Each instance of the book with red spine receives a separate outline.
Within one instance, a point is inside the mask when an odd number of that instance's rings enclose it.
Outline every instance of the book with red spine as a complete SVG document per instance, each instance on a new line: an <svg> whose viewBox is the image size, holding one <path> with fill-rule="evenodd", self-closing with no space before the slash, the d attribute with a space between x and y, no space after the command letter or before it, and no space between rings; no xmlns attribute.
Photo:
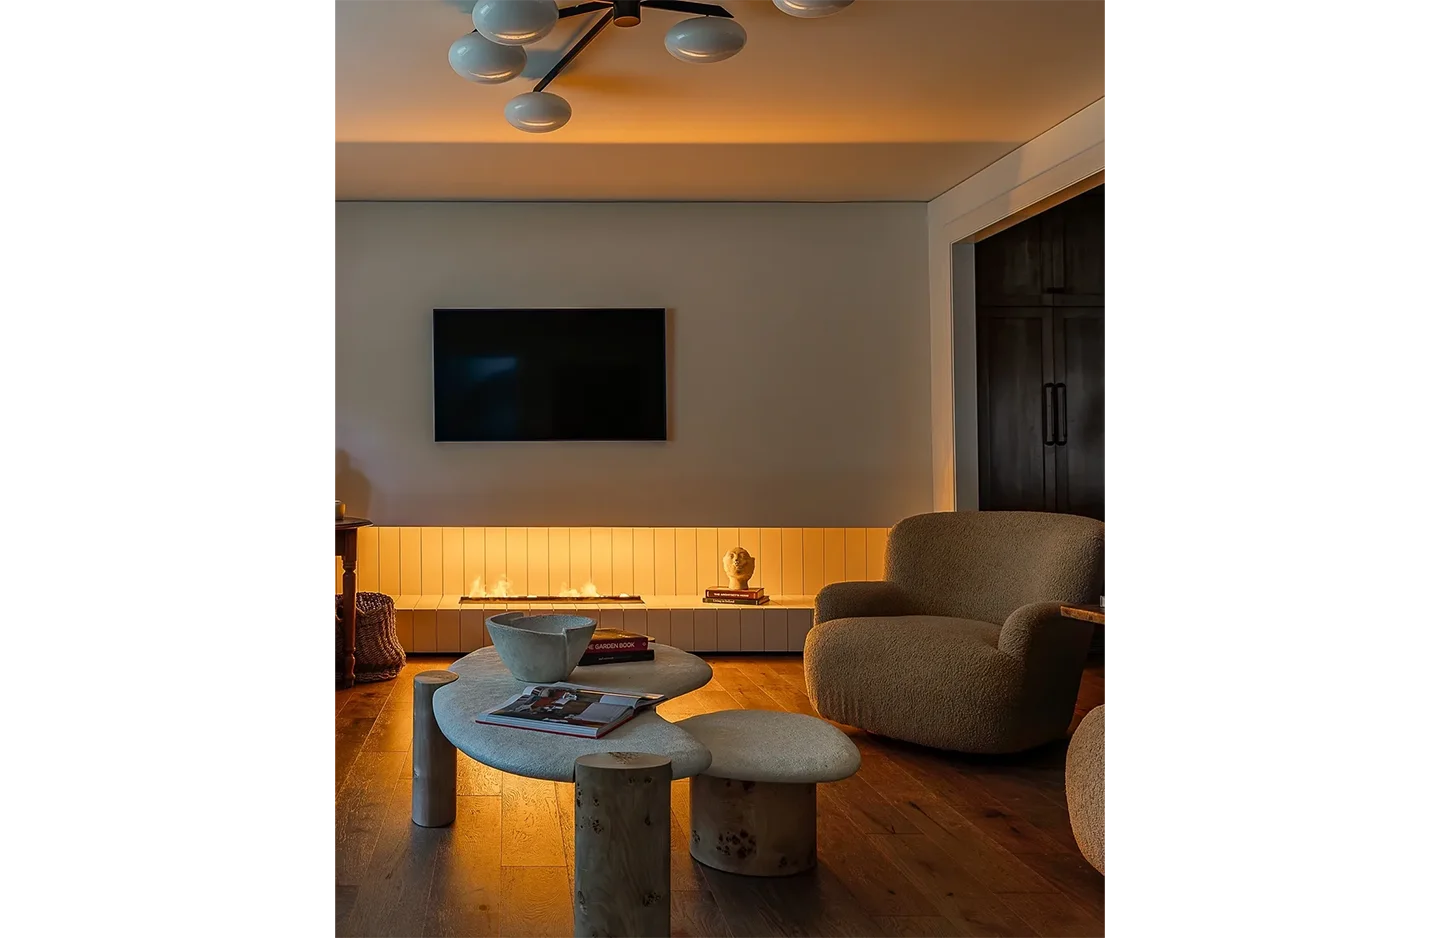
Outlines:
<svg viewBox="0 0 1440 938"><path fill-rule="evenodd" d="M616 629L597 629L593 634L585 652L586 656L624 654L647 651L651 638L643 634L631 633Z"/></svg>
<svg viewBox="0 0 1440 938"><path fill-rule="evenodd" d="M768 604L770 600L768 596L761 596L757 598L715 596L707 595L702 598L702 602L716 604L757 605L761 605Z"/></svg>
<svg viewBox="0 0 1440 938"><path fill-rule="evenodd" d="M761 599L767 596L763 587L757 588L740 588L712 587L705 590L705 597L732 599Z"/></svg>

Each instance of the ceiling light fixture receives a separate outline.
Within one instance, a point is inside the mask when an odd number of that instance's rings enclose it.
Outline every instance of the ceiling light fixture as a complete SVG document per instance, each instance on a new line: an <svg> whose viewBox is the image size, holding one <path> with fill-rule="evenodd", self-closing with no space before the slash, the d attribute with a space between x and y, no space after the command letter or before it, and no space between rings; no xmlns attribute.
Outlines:
<svg viewBox="0 0 1440 938"><path fill-rule="evenodd" d="M450 48L450 66L464 79L482 83L500 83L521 75L527 60L523 47L546 36L560 19L600 11L603 15L573 43L551 70L528 92L515 97L505 107L505 117L512 126L527 133L547 133L563 127L571 118L571 107L562 97L544 90L609 25L627 28L640 25L642 8L693 14L668 29L663 43L672 56L685 62L712 63L731 58L744 48L748 34L722 5L686 0L592 0L562 9L552 0L479 0L471 11L475 32L456 40ZM810 18L830 15L848 6L852 0L774 0L776 6L795 17Z"/></svg>

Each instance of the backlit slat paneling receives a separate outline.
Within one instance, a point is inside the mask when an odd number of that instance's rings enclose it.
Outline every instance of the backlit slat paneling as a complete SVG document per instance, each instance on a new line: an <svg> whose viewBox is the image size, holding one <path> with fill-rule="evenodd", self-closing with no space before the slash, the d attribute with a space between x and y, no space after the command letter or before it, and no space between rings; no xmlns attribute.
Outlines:
<svg viewBox="0 0 1440 938"><path fill-rule="evenodd" d="M655 544L654 529L647 527L633 528L633 548L634 592L642 597L656 594L655 569Z"/></svg>
<svg viewBox="0 0 1440 938"><path fill-rule="evenodd" d="M650 611L643 608L630 608L623 609L624 630L639 634L654 635L654 631L650 631Z"/></svg>
<svg viewBox="0 0 1440 938"><path fill-rule="evenodd" d="M803 531L803 594L810 595L817 593L825 584L824 549L824 529L806 527Z"/></svg>
<svg viewBox="0 0 1440 938"><path fill-rule="evenodd" d="M615 591L612 586L613 582L613 542L611 528L590 528L591 545L590 577L600 595L613 595Z"/></svg>
<svg viewBox="0 0 1440 938"><path fill-rule="evenodd" d="M867 533L867 579L872 580L881 580L885 579L884 560L888 529L884 528L868 528Z"/></svg>
<svg viewBox="0 0 1440 938"><path fill-rule="evenodd" d="M590 617L596 619L600 628L623 630L625 612L624 608L618 605L613 606L603 606L599 609L598 614L590 613Z"/></svg>
<svg viewBox="0 0 1440 938"><path fill-rule="evenodd" d="M675 541L675 528L654 528L654 568L655 582L654 593L658 595L672 595L677 592L676 587L675 558L676 554Z"/></svg>
<svg viewBox="0 0 1440 938"><path fill-rule="evenodd" d="M422 653L437 652L437 610L432 609L416 609L412 612L414 636L414 651Z"/></svg>
<svg viewBox="0 0 1440 938"><path fill-rule="evenodd" d="M548 529L547 537L549 552L549 571L547 577L550 593L559 594L573 585L570 581L570 528L553 527Z"/></svg>
<svg viewBox="0 0 1440 938"><path fill-rule="evenodd" d="M782 581L780 593L784 595L805 595L804 577L805 569L804 563L802 530L798 528L783 528L782 533Z"/></svg>
<svg viewBox="0 0 1440 938"><path fill-rule="evenodd" d="M705 652L717 650L716 638L717 622L717 614L715 609L694 610L693 628L694 642L692 651Z"/></svg>
<svg viewBox="0 0 1440 938"><path fill-rule="evenodd" d="M527 528L527 575L528 593L538 595L550 595L552 591L549 579L550 570L549 551L549 528Z"/></svg>
<svg viewBox="0 0 1440 938"><path fill-rule="evenodd" d="M694 610L676 610L670 612L671 644L684 650L693 650L695 646L694 639Z"/></svg>
<svg viewBox="0 0 1440 938"><path fill-rule="evenodd" d="M363 591L377 591L379 587L379 552L378 529L373 526L360 528L357 532L357 589Z"/></svg>
<svg viewBox="0 0 1440 938"><path fill-rule="evenodd" d="M436 650L441 652L454 653L462 650L461 637L460 631L461 627L460 610L453 608L441 608L436 611Z"/></svg>
<svg viewBox="0 0 1440 938"><path fill-rule="evenodd" d="M805 640L813 622L813 611L808 609L789 609L787 613L787 623L789 650L795 652L803 652Z"/></svg>
<svg viewBox="0 0 1440 938"><path fill-rule="evenodd" d="M442 557L443 561L442 592L450 596L460 596L466 593L469 585L464 576L465 560L464 541L465 529L461 527L446 527L442 529Z"/></svg>
<svg viewBox="0 0 1440 938"><path fill-rule="evenodd" d="M421 593L427 595L439 595L445 592L443 585L443 529L439 527L421 527Z"/></svg>
<svg viewBox="0 0 1440 938"><path fill-rule="evenodd" d="M717 650L741 650L741 635L740 610L733 608L720 608L716 610Z"/></svg>
<svg viewBox="0 0 1440 938"><path fill-rule="evenodd" d="M747 550L755 560L755 570L750 585L757 586L764 584L764 559L762 554L760 532L758 528L739 528L739 544Z"/></svg>
<svg viewBox="0 0 1440 938"><path fill-rule="evenodd" d="M697 584L696 529L687 527L674 529L675 545L675 594L688 595L699 593L699 588Z"/></svg>
<svg viewBox="0 0 1440 938"><path fill-rule="evenodd" d="M765 638L765 610L751 607L741 607L738 611L740 615L740 650L747 652L757 652L764 651L766 647Z"/></svg>
<svg viewBox="0 0 1440 938"><path fill-rule="evenodd" d="M823 536L823 580L825 584L840 582L846 580L846 547L845 528L825 528Z"/></svg>
<svg viewBox="0 0 1440 938"><path fill-rule="evenodd" d="M400 529L396 527L384 527L377 530L379 591L393 597L400 595Z"/></svg>
<svg viewBox="0 0 1440 938"><path fill-rule="evenodd" d="M788 610L781 608L766 608L762 610L764 627L764 650L772 652L783 652L788 650L789 643L788 624Z"/></svg>
<svg viewBox="0 0 1440 938"><path fill-rule="evenodd" d="M850 581L862 581L867 579L867 545L866 528L845 528L845 580Z"/></svg>
<svg viewBox="0 0 1440 938"><path fill-rule="evenodd" d="M701 593L706 588L722 584L724 581L720 579L720 558L724 551L719 547L718 528L696 528L696 576L697 586L696 593Z"/></svg>
<svg viewBox="0 0 1440 938"><path fill-rule="evenodd" d="M570 528L570 565L569 588L581 589L587 582L591 582L591 536L589 528Z"/></svg>
<svg viewBox="0 0 1440 938"><path fill-rule="evenodd" d="M479 587L486 586L486 544L485 529L481 527L463 527L464 559L463 579L465 595L479 595Z"/></svg>
<svg viewBox="0 0 1440 938"><path fill-rule="evenodd" d="M633 560L633 552L634 546L633 529L626 527L611 529L611 562L612 568L611 591L616 594L622 593L632 595L636 594Z"/></svg>
<svg viewBox="0 0 1440 938"><path fill-rule="evenodd" d="M528 575L527 529L523 527L507 527L505 531L506 543L506 573L512 584L510 592L517 595L524 595L529 592Z"/></svg>
<svg viewBox="0 0 1440 938"><path fill-rule="evenodd" d="M505 528L487 527L485 531L485 578L484 585L487 590L493 591L501 578L506 575L507 552Z"/></svg>
<svg viewBox="0 0 1440 938"><path fill-rule="evenodd" d="M422 554L421 547L422 529L417 527L401 527L399 531L400 539L400 573L399 592L408 595L423 595L422 572Z"/></svg>
<svg viewBox="0 0 1440 938"><path fill-rule="evenodd" d="M413 638L413 612L409 606L409 602L414 598L402 596L394 596L396 608L395 612L397 639L404 650L408 653L416 651Z"/></svg>
<svg viewBox="0 0 1440 938"><path fill-rule="evenodd" d="M468 653L485 646L486 642L484 622L487 614L482 607L468 605L460 610L461 651Z"/></svg>
<svg viewBox="0 0 1440 938"><path fill-rule="evenodd" d="M645 624L644 628L649 636L653 637L657 644L670 644L671 633L670 628L670 610L662 610L652 609L645 612Z"/></svg>
<svg viewBox="0 0 1440 938"><path fill-rule="evenodd" d="M763 586L771 596L784 595L783 576L784 565L783 554L783 528L763 528L761 532L761 551L764 558L764 580L755 582L755 586Z"/></svg>

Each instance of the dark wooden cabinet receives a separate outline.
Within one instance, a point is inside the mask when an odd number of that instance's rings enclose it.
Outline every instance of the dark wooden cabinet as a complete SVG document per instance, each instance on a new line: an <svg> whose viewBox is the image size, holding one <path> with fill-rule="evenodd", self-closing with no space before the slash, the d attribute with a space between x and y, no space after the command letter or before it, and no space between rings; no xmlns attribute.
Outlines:
<svg viewBox="0 0 1440 938"><path fill-rule="evenodd" d="M1103 187L1098 187L976 244L977 352L980 508L990 510L1039 510L1064 512L1104 519L1104 300Z"/></svg>

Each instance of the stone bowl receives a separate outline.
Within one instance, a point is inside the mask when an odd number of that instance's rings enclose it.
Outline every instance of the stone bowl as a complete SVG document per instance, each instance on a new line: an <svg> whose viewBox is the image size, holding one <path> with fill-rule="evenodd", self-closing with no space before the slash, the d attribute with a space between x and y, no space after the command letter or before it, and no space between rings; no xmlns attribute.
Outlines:
<svg viewBox="0 0 1440 938"><path fill-rule="evenodd" d="M552 683L566 680L578 664L597 626L596 620L584 616L556 614L546 615L528 615L522 612L512 612L492 616L487 621L490 637L502 662L515 678L527 682Z"/></svg>

